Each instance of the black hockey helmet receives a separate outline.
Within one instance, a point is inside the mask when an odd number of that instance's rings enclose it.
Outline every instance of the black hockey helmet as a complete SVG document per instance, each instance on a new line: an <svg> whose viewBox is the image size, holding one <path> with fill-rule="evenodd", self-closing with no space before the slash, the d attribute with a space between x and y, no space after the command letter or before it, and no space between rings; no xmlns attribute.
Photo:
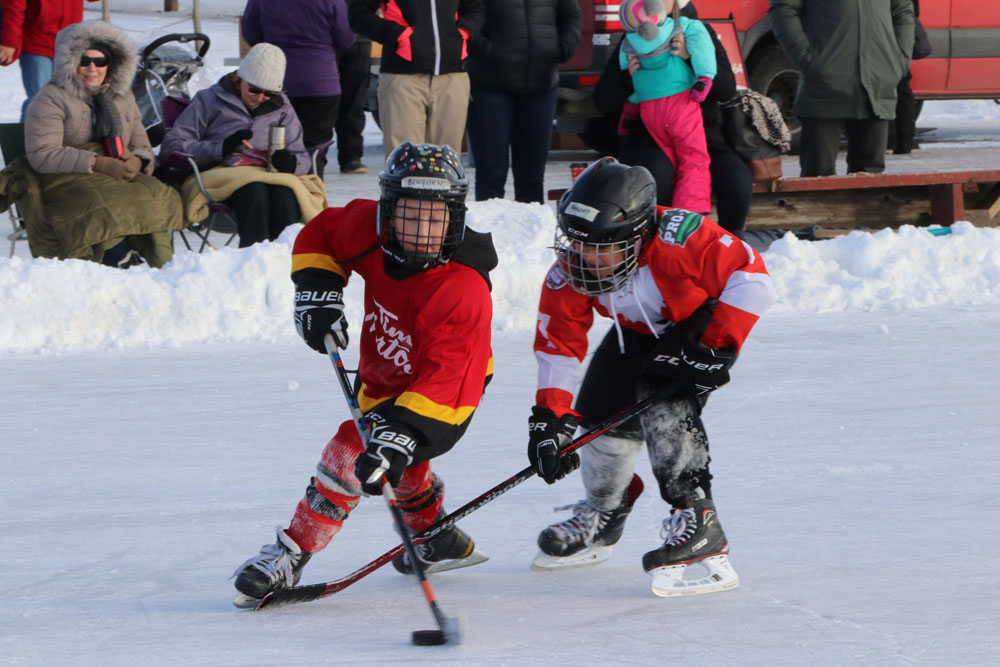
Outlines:
<svg viewBox="0 0 1000 667"><path fill-rule="evenodd" d="M469 186L459 155L449 145L417 144L405 141L392 151L379 178L381 192L379 202L378 235L381 246L387 256L404 267L418 271L447 263L453 256L464 238L466 205L465 201ZM427 221L447 224L443 231L427 232ZM407 205L400 207L400 200L407 200Z"/></svg>
<svg viewBox="0 0 1000 667"><path fill-rule="evenodd" d="M593 163L583 171L572 186L559 200L555 246L560 267L575 290L585 294L595 295L616 291L636 272L641 247L655 226L656 184L650 172L643 167L625 165L608 156Z"/></svg>

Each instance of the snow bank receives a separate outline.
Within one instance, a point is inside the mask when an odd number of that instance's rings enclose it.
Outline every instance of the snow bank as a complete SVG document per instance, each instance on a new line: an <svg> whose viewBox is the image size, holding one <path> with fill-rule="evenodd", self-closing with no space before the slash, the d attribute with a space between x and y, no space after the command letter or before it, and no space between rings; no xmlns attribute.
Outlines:
<svg viewBox="0 0 1000 667"><path fill-rule="evenodd" d="M81 349L185 345L202 342L275 341L293 338L290 248L301 226L290 227L278 241L241 250L228 248L199 255L181 250L161 271L142 267L121 271L82 261L30 260L17 257L0 261L0 352L40 352ZM921 228L904 227L897 233L888 229L874 234L855 232L847 236L819 242L800 241L790 234L772 245L764 257L780 294L772 313L811 314L844 311L897 311L950 304L964 306L1000 301L1000 231L959 222L948 235L936 236ZM555 221L552 207L494 200L470 205L469 226L492 233L501 264L493 274L494 329L499 332L524 332L533 328L540 284L554 257L550 249ZM352 280L348 290L348 318L359 322L361 280Z"/></svg>

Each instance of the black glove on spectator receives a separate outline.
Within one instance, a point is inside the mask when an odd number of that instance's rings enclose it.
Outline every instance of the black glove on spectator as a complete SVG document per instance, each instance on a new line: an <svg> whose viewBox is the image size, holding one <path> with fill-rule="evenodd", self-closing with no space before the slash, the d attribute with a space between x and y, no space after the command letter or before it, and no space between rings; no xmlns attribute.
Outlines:
<svg viewBox="0 0 1000 667"><path fill-rule="evenodd" d="M647 361L642 374L650 378L664 378L680 384L683 388L696 396L706 394L726 384L730 380L729 369L735 361L737 352L734 348L709 348L700 344L695 334L688 332L681 336L666 336Z"/></svg>
<svg viewBox="0 0 1000 667"><path fill-rule="evenodd" d="M529 421L529 433L528 456L531 466L548 484L552 484L578 468L580 464L579 454L574 452L560 457L559 450L571 440L578 425L578 419L569 412L559 419L549 408L534 406Z"/></svg>
<svg viewBox="0 0 1000 667"><path fill-rule="evenodd" d="M419 443L411 429L399 423L394 423L375 413L370 413L365 419L369 427L369 438L366 451L359 456L355 463L355 473L365 494L380 495L383 477L395 488L400 482L402 474L412 461L414 451Z"/></svg>
<svg viewBox="0 0 1000 667"><path fill-rule="evenodd" d="M298 333L311 348L323 354L327 354L324 339L326 334L332 334L338 348L343 349L348 345L347 321L343 311L343 294L344 280L336 274L330 274L331 278L325 281L313 280L296 281L294 319Z"/></svg>
<svg viewBox="0 0 1000 667"><path fill-rule="evenodd" d="M253 134L250 129L244 129L233 133L223 140L222 147L222 159L234 152L241 145L243 140L248 140L252 138Z"/></svg>
<svg viewBox="0 0 1000 667"><path fill-rule="evenodd" d="M278 171L284 173L294 173L296 166L296 160L292 153L286 149L281 149L274 151L271 155L271 165Z"/></svg>

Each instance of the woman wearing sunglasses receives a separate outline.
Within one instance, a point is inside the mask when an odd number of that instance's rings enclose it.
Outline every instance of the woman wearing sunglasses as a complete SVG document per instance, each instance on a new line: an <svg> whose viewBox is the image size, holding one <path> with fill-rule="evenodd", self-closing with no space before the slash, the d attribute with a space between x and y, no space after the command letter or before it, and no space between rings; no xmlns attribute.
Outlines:
<svg viewBox="0 0 1000 667"><path fill-rule="evenodd" d="M184 228L181 201L176 191L151 176L154 156L130 87L136 70L136 48L125 34L116 27L98 20L66 26L56 37L53 76L26 108L25 137L26 158L29 166L18 173L39 183L42 200L27 206L29 243L34 256L87 259L124 269L144 261L158 268L173 258L170 230Z"/></svg>
<svg viewBox="0 0 1000 667"><path fill-rule="evenodd" d="M234 209L240 238L239 245L245 247L261 241L275 240L288 225L301 221L304 215L314 214L326 206L325 189L316 177L298 178L310 170L310 158L303 142L303 127L282 88L286 65L285 55L278 47L268 43L261 43L254 46L243 59L238 70L224 76L209 88L199 91L165 135L160 151L160 161L167 161L174 152L192 155L201 170L218 167L203 175L212 183L211 194ZM270 162L277 174L260 168L268 156L270 127L285 126L285 147L270 153ZM231 166L257 166L253 169L232 169ZM263 159L255 164L255 156Z"/></svg>

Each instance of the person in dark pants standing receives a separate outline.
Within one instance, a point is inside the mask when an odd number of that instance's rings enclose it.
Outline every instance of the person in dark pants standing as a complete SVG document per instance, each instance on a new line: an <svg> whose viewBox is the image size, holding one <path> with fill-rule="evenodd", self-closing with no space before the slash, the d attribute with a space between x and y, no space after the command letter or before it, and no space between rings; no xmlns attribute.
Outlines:
<svg viewBox="0 0 1000 667"><path fill-rule="evenodd" d="M350 47L354 42L354 35L350 30L345 0L283 0L279 3L262 0L249 0L241 20L242 35L251 46L261 42L275 44L285 53L288 63L283 89L303 126L305 146L311 150L333 139L333 129L338 117L341 89L337 58L337 53ZM325 153L317 156L317 175L322 179L327 159Z"/></svg>
<svg viewBox="0 0 1000 667"><path fill-rule="evenodd" d="M897 155L909 154L917 146L915 141L918 104L910 84L913 75L908 70L906 75L901 79L897 87L896 119L890 125L888 147ZM919 20L919 0L913 0L915 23L915 37L911 60L918 60L930 56L932 48L927 34Z"/></svg>
<svg viewBox="0 0 1000 667"><path fill-rule="evenodd" d="M486 17L481 33L472 37L468 67L471 84L471 97L468 114L469 145L476 163L475 197L477 201L504 197L508 168L513 167L515 201L544 203L544 175L556 106L556 91L559 64L568 60L578 48L581 32L581 14L576 0L485 0Z"/></svg>
<svg viewBox="0 0 1000 667"><path fill-rule="evenodd" d="M884 172L889 120L895 117L896 87L908 70L914 39L914 21L912 0L826 0L820 3L801 0L771 0L768 14L775 35L783 51L802 72L793 110L802 122L800 158L801 176L833 175L842 129L847 137L847 172Z"/></svg>
<svg viewBox="0 0 1000 667"><path fill-rule="evenodd" d="M369 84L371 60L371 40L358 36L353 46L339 53L337 62L340 76L341 94L338 116L335 126L338 160L341 172L347 174L363 174L368 172L361 160L364 150L363 131L365 127L365 100Z"/></svg>
<svg viewBox="0 0 1000 667"><path fill-rule="evenodd" d="M717 67L717 72L707 98L701 105L710 165L713 192L719 225L728 231L738 234L745 226L751 203L753 188L753 179L744 161L727 143L722 130L723 118L718 105L736 96L736 82L726 51L710 26L706 26L715 46ZM626 164L645 167L653 176L657 184L657 205L669 206L673 195L674 166L655 143L642 123L638 121L629 134L620 138L619 159ZM617 128L624 101L632 92L631 77L618 66L618 48L611 55L595 89L594 98L598 109L604 113L609 126ZM698 18L695 5L681 0L681 15L694 19Z"/></svg>

